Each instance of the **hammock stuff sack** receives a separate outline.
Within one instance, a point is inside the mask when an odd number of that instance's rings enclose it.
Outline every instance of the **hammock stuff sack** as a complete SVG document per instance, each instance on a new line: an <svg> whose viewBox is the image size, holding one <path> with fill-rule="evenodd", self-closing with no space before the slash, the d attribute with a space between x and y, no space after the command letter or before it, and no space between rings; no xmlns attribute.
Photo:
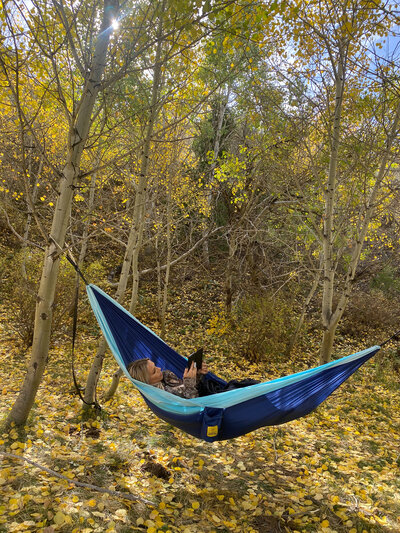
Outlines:
<svg viewBox="0 0 400 533"><path fill-rule="evenodd" d="M126 370L129 363L137 359L148 358L163 370L168 369L181 378L186 367L187 359L179 354L148 328L142 324L118 303L95 285L89 284L86 288L92 308L102 331L115 358L127 377L140 392L148 406L158 417L193 436L210 442L230 439L243 435L261 427L282 424L309 414L350 376L379 350L381 346L376 346L318 367L270 381L234 390L192 399L184 399L163 390L133 379ZM224 380L210 372L204 377L220 384L225 384Z"/></svg>

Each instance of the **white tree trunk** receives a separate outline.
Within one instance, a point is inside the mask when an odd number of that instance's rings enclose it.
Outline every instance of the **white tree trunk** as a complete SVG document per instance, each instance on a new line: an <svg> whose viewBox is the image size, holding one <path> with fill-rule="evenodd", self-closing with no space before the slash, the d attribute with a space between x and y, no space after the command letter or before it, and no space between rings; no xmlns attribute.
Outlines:
<svg viewBox="0 0 400 533"><path fill-rule="evenodd" d="M152 90L150 115L146 133L141 162L141 167L138 186L135 197L133 220L133 224L130 235L133 242L132 265L132 275L133 279L131 300L129 310L134 315L138 299L139 283L139 256L142 245L144 226L144 219L148 178L149 161L151 144L155 122L156 122L159 112L159 102L160 90L162 82L162 51L163 15L165 7L165 1L162 6L158 31L158 38L154 70Z"/></svg>
<svg viewBox="0 0 400 533"><path fill-rule="evenodd" d="M331 314L328 326L324 331L321 351L321 364L329 361L331 355L335 333L339 322L343 315L350 297L353 283L370 222L375 211L377 197L381 188L383 180L387 174L391 163L389 162L390 154L394 141L399 133L400 113L400 101L397 106L390 131L387 136L385 148L376 177L376 180L369 197L367 206L358 231L358 236L353 249L342 292L335 310Z"/></svg>
<svg viewBox="0 0 400 533"><path fill-rule="evenodd" d="M331 149L330 162L327 182L325 192L325 203L323 231L323 269L324 273L323 286L322 309L322 323L324 331L322 344L320 354L320 362L322 364L330 360L334 335L337 325L334 320L332 311L334 290L335 269L333 256L335 235L334 228L334 212L336 197L337 169L340 141L340 129L343 104L344 80L344 72L343 57L339 57L339 63L335 81L336 86L335 107L333 121L333 130L331 144Z"/></svg>
<svg viewBox="0 0 400 533"><path fill-rule="evenodd" d="M132 267L133 284L131 300L129 311L134 314L138 295L139 277L138 260L141 247L144 225L144 218L148 172L150 149L154 126L159 110L158 102L161 83L162 69L161 55L162 51L162 13L158 30L159 39L157 45L153 81L150 116L147 126L141 161L140 172L133 209L133 220L126 248L121 272L115 298L120 304L124 295L129 277L129 272ZM90 370L84 398L88 404L93 403L95 398L95 391L101 371L107 345L105 341L101 339L94 361ZM117 371L114 375L110 389L106 392L106 398L110 399L117 389L122 372Z"/></svg>
<svg viewBox="0 0 400 533"><path fill-rule="evenodd" d="M38 185L41 174L43 163L43 155L40 160L39 167L32 189L32 193L30 197L31 201L26 203L27 207L27 218L24 231L22 245L23 255L21 267L21 271L22 275L25 280L27 279L26 262L28 251L28 242L29 236L33 215L31 205L35 206L34 205L37 198L38 192ZM33 174L31 168L29 168L29 175Z"/></svg>
<svg viewBox="0 0 400 533"><path fill-rule="evenodd" d="M59 194L53 218L48 245L45 251L43 269L37 299L33 343L31 355L26 375L20 392L7 420L7 424L23 425L27 419L37 393L47 361L49 348L55 290L59 269L59 251L64 245L67 228L69 222L74 188L79 172L80 162L83 150L89 134L92 112L99 89L106 61L106 57L109 40L111 33L111 22L113 14L113 3L106 1L104 5L103 23L96 42L92 65L86 81L78 107L78 111L72 123L69 133L67 145L68 149L67 159L59 184Z"/></svg>
<svg viewBox="0 0 400 533"><path fill-rule="evenodd" d="M160 302L160 312L161 334L161 338L165 339L166 325L166 315L168 300L168 289L171 265L171 257L172 253L171 242L171 228L172 224L171 203L171 193L170 186L171 185L167 184L167 252L166 265L163 289L162 295L162 299ZM160 270L160 278L161 276L161 268Z"/></svg>

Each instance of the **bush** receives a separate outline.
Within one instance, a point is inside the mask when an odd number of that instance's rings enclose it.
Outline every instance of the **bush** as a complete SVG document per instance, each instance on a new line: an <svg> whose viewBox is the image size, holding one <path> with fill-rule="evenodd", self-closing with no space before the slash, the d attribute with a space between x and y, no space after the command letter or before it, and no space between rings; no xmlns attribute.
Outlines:
<svg viewBox="0 0 400 533"><path fill-rule="evenodd" d="M400 289L400 280L397 273L393 267L389 266L385 266L382 270L375 275L371 282L371 288L380 291L386 295L398 296Z"/></svg>
<svg viewBox="0 0 400 533"><path fill-rule="evenodd" d="M37 250L21 251L8 258L7 275L1 288L2 298L8 309L9 323L12 330L17 334L25 348L31 346L33 339L34 322L37 294L41 275L43 252ZM53 309L52 334L53 338L57 338L66 333L70 323L70 317L73 306L75 290L75 275L69 263L63 258L61 262Z"/></svg>
<svg viewBox="0 0 400 533"><path fill-rule="evenodd" d="M210 332L227 338L235 353L251 362L257 362L271 358L275 359L282 356L286 351L290 333L295 327L297 319L292 307L292 303L281 297L262 295L258 296L248 296L239 301L232 314L229 318L222 312L212 318Z"/></svg>
<svg viewBox="0 0 400 533"><path fill-rule="evenodd" d="M373 290L369 293L354 293L350 301L344 314L340 329L341 334L348 334L357 337L368 335L376 336L376 332L385 332L389 333L399 329L400 319L400 306L397 299L388 297L381 290ZM383 340L375 338L371 342L377 342Z"/></svg>

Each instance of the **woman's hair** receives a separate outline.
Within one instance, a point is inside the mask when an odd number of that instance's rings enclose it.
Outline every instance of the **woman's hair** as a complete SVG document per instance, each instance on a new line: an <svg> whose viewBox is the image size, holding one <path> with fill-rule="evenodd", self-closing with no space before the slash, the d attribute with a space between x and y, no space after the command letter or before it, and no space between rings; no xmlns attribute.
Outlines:
<svg viewBox="0 0 400 533"><path fill-rule="evenodd" d="M127 369L132 378L145 383L148 384L149 377L148 373L148 369L147 367L149 359L147 358L143 358L133 362L128 365Z"/></svg>

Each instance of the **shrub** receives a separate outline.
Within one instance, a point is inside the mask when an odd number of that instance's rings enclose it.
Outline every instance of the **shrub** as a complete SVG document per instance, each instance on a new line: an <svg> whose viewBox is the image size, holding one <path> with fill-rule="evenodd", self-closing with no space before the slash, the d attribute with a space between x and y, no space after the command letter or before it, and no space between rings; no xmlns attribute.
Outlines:
<svg viewBox="0 0 400 533"><path fill-rule="evenodd" d="M385 266L381 271L377 273L371 281L371 288L380 291L386 295L398 296L400 289L400 280L397 273L393 267L389 266Z"/></svg>
<svg viewBox="0 0 400 533"><path fill-rule="evenodd" d="M2 285L2 298L7 307L10 327L20 338L24 347L27 348L32 344L33 336L36 300L41 274L43 252L36 250L25 251L21 250L8 259L7 278ZM53 310L52 332L53 338L59 338L67 329L67 319L69 320L74 298L75 276L68 262L63 258L61 262Z"/></svg>
<svg viewBox="0 0 400 533"><path fill-rule="evenodd" d="M235 353L251 362L257 362L271 358L281 357L286 351L289 336L295 325L296 317L290 302L281 297L262 295L258 296L247 296L238 302L231 316L227 317L222 311L211 319L209 332L227 338Z"/></svg>
<svg viewBox="0 0 400 533"><path fill-rule="evenodd" d="M373 290L369 293L354 293L350 301L344 314L340 328L341 334L348 334L354 336L364 336L369 334L373 337L376 336L376 332L390 332L399 329L400 319L400 306L397 299L388 297L381 290ZM382 339L373 338L371 342L377 342Z"/></svg>

